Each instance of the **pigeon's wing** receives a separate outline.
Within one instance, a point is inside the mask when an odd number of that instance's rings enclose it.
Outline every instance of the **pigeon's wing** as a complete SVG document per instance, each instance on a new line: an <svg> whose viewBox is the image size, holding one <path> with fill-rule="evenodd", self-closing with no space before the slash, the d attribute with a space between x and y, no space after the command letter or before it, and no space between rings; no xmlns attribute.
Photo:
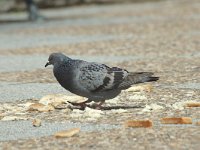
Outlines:
<svg viewBox="0 0 200 150"><path fill-rule="evenodd" d="M159 77L154 77L152 72L130 72L128 75L118 87L118 88L122 89L126 89L130 87L131 85L140 83L149 82L155 81L159 80Z"/></svg>
<svg viewBox="0 0 200 150"><path fill-rule="evenodd" d="M128 74L128 71L115 67L111 68L103 64L91 63L81 67L79 70L78 81L80 85L86 89L91 92L97 92L109 90L116 88L121 84L124 79Z"/></svg>

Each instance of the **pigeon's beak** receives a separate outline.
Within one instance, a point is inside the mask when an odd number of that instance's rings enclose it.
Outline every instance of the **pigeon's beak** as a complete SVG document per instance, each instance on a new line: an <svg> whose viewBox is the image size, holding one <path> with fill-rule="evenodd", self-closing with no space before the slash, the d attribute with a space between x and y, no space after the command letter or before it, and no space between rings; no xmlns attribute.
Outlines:
<svg viewBox="0 0 200 150"><path fill-rule="evenodd" d="M51 64L48 62L47 62L45 66L46 67Z"/></svg>

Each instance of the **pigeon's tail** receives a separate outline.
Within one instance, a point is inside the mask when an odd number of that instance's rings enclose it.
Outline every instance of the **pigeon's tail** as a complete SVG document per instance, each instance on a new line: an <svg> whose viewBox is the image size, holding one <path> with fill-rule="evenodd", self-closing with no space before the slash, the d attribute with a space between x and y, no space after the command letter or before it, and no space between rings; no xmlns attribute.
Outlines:
<svg viewBox="0 0 200 150"><path fill-rule="evenodd" d="M129 74L119 86L119 88L124 89L128 88L133 84L143 83L146 82L150 82L159 80L159 77L153 77L153 73L149 72L130 72Z"/></svg>

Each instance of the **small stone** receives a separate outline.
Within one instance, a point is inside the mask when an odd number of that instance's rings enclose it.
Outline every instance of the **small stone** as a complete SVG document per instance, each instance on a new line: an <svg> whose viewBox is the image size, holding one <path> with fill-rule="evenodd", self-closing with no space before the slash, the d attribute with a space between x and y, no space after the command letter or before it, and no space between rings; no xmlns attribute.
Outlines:
<svg viewBox="0 0 200 150"><path fill-rule="evenodd" d="M187 107L200 107L200 102L188 102L184 105Z"/></svg>
<svg viewBox="0 0 200 150"><path fill-rule="evenodd" d="M68 101L72 102L79 103L86 101L87 99L83 97L79 96L69 96L61 94L56 94L52 95L47 95L43 97L40 99L39 103L46 105L51 105L55 107L56 107L64 103L68 103Z"/></svg>
<svg viewBox="0 0 200 150"><path fill-rule="evenodd" d="M45 106L44 104L39 103L35 103L31 105L30 105L28 110L30 111L34 111L45 112L53 111L54 109L54 107L50 105Z"/></svg>
<svg viewBox="0 0 200 150"><path fill-rule="evenodd" d="M54 134L55 137L58 138L72 137L73 136L80 132L80 128L75 128L68 130L60 131Z"/></svg>
<svg viewBox="0 0 200 150"><path fill-rule="evenodd" d="M32 121L32 125L35 127L37 127L41 126L41 120L39 119L35 119Z"/></svg>
<svg viewBox="0 0 200 150"><path fill-rule="evenodd" d="M64 96L57 94L59 95L47 95L43 97L39 100L39 104L40 103L44 105L50 105L54 106L54 107L59 105L63 103L64 101L63 100Z"/></svg>
<svg viewBox="0 0 200 150"><path fill-rule="evenodd" d="M192 124L192 118L188 117L181 117L179 118L161 118L161 123L164 124Z"/></svg>
<svg viewBox="0 0 200 150"><path fill-rule="evenodd" d="M27 108L31 107L29 106L35 103L28 102L26 103L18 104L18 106L26 108Z"/></svg>
<svg viewBox="0 0 200 150"><path fill-rule="evenodd" d="M125 128L126 127L134 127L135 128L140 127L149 128L147 127L152 127L152 121L148 120L130 120L124 123Z"/></svg>
<svg viewBox="0 0 200 150"><path fill-rule="evenodd" d="M39 103L34 103L29 106L29 110L36 110L40 108L42 108L46 105Z"/></svg>
<svg viewBox="0 0 200 150"><path fill-rule="evenodd" d="M196 121L198 122L194 123L198 126L200 126L200 121Z"/></svg>

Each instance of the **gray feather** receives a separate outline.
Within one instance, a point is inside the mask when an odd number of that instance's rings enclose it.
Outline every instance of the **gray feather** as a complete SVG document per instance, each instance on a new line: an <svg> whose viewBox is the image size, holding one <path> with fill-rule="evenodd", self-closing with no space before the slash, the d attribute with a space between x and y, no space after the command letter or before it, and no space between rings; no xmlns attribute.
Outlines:
<svg viewBox="0 0 200 150"><path fill-rule="evenodd" d="M129 73L127 70L116 67L111 68L103 64L96 63L92 62L87 62L82 60L78 60L72 59L60 53L53 53L49 56L49 60L48 64L52 64L54 67L53 71L55 76L57 80L61 85L63 87L73 93L82 96L86 97L94 101L100 101L113 98L120 94L121 90L128 88L133 84L155 81L158 80L158 77L152 77L153 73L145 72L133 73Z"/></svg>
<svg viewBox="0 0 200 150"><path fill-rule="evenodd" d="M160 78L156 77L152 77L153 73L151 72L133 72L129 73L129 74L119 86L119 88L125 89L129 87L134 84L142 83L147 82L156 81Z"/></svg>

